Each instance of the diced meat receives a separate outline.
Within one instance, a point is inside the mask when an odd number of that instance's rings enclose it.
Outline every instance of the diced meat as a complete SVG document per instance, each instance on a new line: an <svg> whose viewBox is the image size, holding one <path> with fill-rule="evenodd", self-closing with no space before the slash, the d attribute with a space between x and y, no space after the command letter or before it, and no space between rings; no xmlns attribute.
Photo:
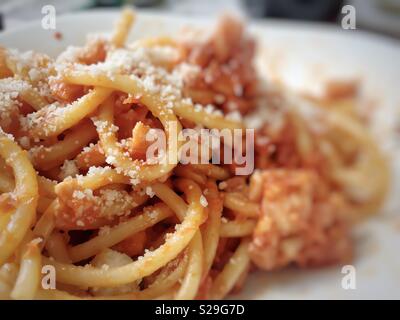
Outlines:
<svg viewBox="0 0 400 320"><path fill-rule="evenodd" d="M62 230L86 230L95 229L109 223L119 217L128 215L132 209L137 205L134 200L127 191L122 190L104 189L97 190L85 189L80 188L78 184L75 180L71 180L71 185L67 185L59 186L56 191L59 201L60 207L57 211L56 218L56 227Z"/></svg>
<svg viewBox="0 0 400 320"><path fill-rule="evenodd" d="M293 263L301 267L311 267L331 264L349 260L352 255L352 247L348 231L348 224L345 219L346 205L342 197L328 188L322 181L315 172L308 170L277 170L265 170L262 174L263 192L261 216L254 231L252 242L249 249L252 261L261 269L270 270L278 269Z"/></svg>
<svg viewBox="0 0 400 320"><path fill-rule="evenodd" d="M83 86L79 85L71 84L67 83L60 79L56 78L55 78L49 81L49 83L51 92L52 92L54 98L61 102L69 103L73 102L79 98L84 95L84 90Z"/></svg>
<svg viewBox="0 0 400 320"><path fill-rule="evenodd" d="M81 63L89 65L104 61L106 57L106 46L107 44L104 39L97 38L91 39L90 39L86 45L82 49L77 60Z"/></svg>
<svg viewBox="0 0 400 320"><path fill-rule="evenodd" d="M255 70L251 62L255 53L255 42L244 33L242 22L228 15L222 18L211 36L204 41L189 41L181 43L187 52L187 56L186 61L199 67L202 71L195 76L191 76L185 80L185 92L195 103L208 104L213 104L219 108L225 113L237 111L242 114L246 114L255 107L256 98L259 94L258 81Z"/></svg>

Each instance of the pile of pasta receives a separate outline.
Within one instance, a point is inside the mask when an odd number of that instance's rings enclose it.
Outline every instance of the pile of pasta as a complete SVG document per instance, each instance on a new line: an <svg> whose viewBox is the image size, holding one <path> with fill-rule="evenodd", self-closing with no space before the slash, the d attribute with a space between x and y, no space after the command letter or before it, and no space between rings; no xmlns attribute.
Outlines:
<svg viewBox="0 0 400 320"><path fill-rule="evenodd" d="M162 37L140 39L128 45L124 44L136 14L127 9L122 14L111 37L92 36L84 47L70 47L55 60L43 54L0 48L0 299L220 299L242 287L248 274L256 269L275 270L294 264L300 267L320 266L348 261L352 255L350 229L356 218L377 210L385 197L389 175L385 159L354 110L355 94L337 84L331 96L322 101L294 95L284 88L270 86L265 89L251 61L255 53L254 40L245 33L240 21L224 16L213 33L202 36ZM145 137L151 128L163 129L167 136L172 135L170 123L175 123L179 133L183 128L236 129L255 128L255 172L246 176L235 176L236 164L181 164L175 146L167 145L168 162L151 163L146 160L147 143ZM43 282L44 273L55 271L55 288Z"/></svg>

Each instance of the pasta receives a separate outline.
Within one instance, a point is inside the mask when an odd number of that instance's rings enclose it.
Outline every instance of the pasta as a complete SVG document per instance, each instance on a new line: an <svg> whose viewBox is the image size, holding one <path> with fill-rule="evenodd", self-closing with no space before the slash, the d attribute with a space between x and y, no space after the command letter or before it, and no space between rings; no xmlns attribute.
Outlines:
<svg viewBox="0 0 400 320"><path fill-rule="evenodd" d="M224 17L212 34L205 38L180 38L164 37L139 39L129 45L125 43L136 14L125 8L112 36L89 41L83 48L68 49L56 59L39 54L25 54L9 49L0 49L0 299L221 299L242 286L252 269L275 270L294 264L303 268L344 262L351 258L352 249L349 231L355 219L377 211L384 199L389 185L389 174L387 162L362 122L355 114L341 111L342 96L356 104L355 91L340 87L329 103L295 95L284 88L269 87L264 89L252 63L255 43L245 32L241 23L231 17ZM43 287L44 270L54 270L54 288ZM246 171L248 161L253 161L256 170Z"/></svg>

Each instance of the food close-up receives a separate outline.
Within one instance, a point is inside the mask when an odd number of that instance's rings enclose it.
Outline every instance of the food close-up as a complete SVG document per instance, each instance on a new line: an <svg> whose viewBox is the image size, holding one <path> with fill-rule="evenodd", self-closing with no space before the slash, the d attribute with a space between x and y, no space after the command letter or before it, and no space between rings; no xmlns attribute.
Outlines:
<svg viewBox="0 0 400 320"><path fill-rule="evenodd" d="M392 200L396 187L396 145L385 146L394 140L396 109L389 111L380 104L377 91L368 90L368 80L358 71L348 77L330 75L321 81L322 67L306 67L323 46L305 31L298 35L288 23L281 36L279 22L268 31L268 25L227 12L197 24L181 17L175 26L173 16L125 7L111 12L106 10L60 16L55 30L32 24L32 40L22 27L0 33L0 299L83 300L115 299L141 300L309 298L340 299L351 292L343 287L344 268L351 266L358 272L357 285L369 287L352 298L371 298L386 285L388 297L400 297L385 283L400 283L395 271L384 272L378 266L391 264L386 254L400 245L400 234L393 227L397 218L384 212L396 207ZM285 38L285 31L309 51L303 56L290 48L274 51L274 43ZM296 70L303 67L311 72L309 82L320 87L320 94L297 90L306 80L296 80ZM386 80L399 76L399 62L393 61ZM395 43L386 53L400 52L397 40L391 39ZM365 244L383 241L375 251ZM286 55L299 57L297 62L283 60ZM342 47L351 51L350 41L345 38ZM299 280L317 274L318 281ZM341 63L328 59L333 70ZM380 226L386 220L392 233ZM333 285L333 291L325 290L324 283ZM376 95L366 102L365 92ZM370 267L368 259L381 264ZM291 283L301 289L290 291ZM305 291L305 287L323 291ZM263 39L263 31L271 33Z"/></svg>

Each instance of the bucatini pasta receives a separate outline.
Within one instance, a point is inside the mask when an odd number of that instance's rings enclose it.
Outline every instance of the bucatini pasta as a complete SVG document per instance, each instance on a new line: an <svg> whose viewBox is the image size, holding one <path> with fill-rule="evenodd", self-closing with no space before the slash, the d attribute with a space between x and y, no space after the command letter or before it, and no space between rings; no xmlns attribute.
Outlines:
<svg viewBox="0 0 400 320"><path fill-rule="evenodd" d="M111 37L92 38L83 48L69 47L56 59L40 54L0 48L0 299L220 299L242 286L247 275L253 269L274 270L293 264L304 267L346 262L353 255L349 231L355 218L377 210L385 197L389 175L386 161L360 119L339 107L343 99L356 105L355 91L342 89L328 103L295 95L286 89L269 84L265 89L251 61L255 52L255 42L244 30L242 24L232 17L223 17L214 32L202 37L161 37L138 39L130 45L125 43L135 18L133 11L125 9ZM53 270L55 287L42 286L43 270ZM247 161L253 161L252 170L246 171Z"/></svg>

